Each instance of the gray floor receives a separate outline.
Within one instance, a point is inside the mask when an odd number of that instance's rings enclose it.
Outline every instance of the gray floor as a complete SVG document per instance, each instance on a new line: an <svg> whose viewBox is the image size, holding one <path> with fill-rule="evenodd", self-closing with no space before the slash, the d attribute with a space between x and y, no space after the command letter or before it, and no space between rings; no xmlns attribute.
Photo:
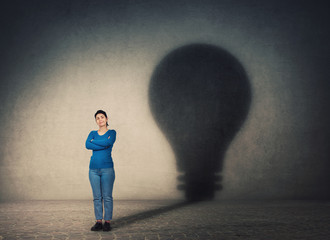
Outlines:
<svg viewBox="0 0 330 240"><path fill-rule="evenodd" d="M94 222L92 201L76 201L33 201L0 203L0 239L124 239L231 239L318 239L330 239L330 202L296 201L211 201L192 204L186 204L178 202L168 201L114 201L114 218L112 224L113 228L112 232L91 232L90 228Z"/></svg>

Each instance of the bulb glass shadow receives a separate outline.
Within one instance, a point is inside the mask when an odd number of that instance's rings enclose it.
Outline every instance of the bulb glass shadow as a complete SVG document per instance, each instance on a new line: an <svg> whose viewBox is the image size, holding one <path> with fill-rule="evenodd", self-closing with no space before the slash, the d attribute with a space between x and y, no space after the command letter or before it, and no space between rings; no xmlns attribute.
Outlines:
<svg viewBox="0 0 330 240"><path fill-rule="evenodd" d="M177 188L184 190L187 200L196 200L213 199L214 191L222 188L220 183L221 179L220 173L222 169L224 155L230 143L243 124L249 109L251 98L250 84L242 66L236 58L223 49L216 46L205 44L192 44L175 49L166 56L162 60L156 67L151 78L149 89L149 103L151 111L158 125L165 135L170 143L176 156L178 170L183 173L178 179L184 183Z"/></svg>

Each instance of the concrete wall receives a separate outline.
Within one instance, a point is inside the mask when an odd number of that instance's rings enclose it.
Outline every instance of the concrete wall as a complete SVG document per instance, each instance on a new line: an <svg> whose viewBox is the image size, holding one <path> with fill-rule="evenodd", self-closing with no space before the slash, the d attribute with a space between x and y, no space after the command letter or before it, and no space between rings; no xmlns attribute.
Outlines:
<svg viewBox="0 0 330 240"><path fill-rule="evenodd" d="M1 102L0 187L0 200L42 199L91 199L91 191L88 180L88 168L91 152L84 148L84 143L90 130L97 129L93 116L97 109L104 109L110 117L110 128L116 129L118 135L113 151L116 174L114 193L115 199L163 199L183 197L183 192L178 189L176 157L172 147L156 123L149 106L148 90L151 76L161 60L171 51L192 43L210 44L225 50L239 61L246 73L251 89L251 103L244 123L219 161L223 161L222 176L222 190L217 192L217 198L329 198L329 135L329 72L328 68L330 49L328 24L329 18L324 3L305 4L283 1L121 1L11 1L4 6L1 18L1 79L0 98Z"/></svg>

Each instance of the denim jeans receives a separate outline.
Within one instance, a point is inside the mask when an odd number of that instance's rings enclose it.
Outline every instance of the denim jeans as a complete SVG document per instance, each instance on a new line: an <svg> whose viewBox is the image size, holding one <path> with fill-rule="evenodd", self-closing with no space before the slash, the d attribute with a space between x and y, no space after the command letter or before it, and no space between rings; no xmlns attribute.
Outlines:
<svg viewBox="0 0 330 240"><path fill-rule="evenodd" d="M113 213L113 199L112 194L115 177L115 173L113 168L102 168L98 169L89 169L89 178L93 193L94 211L96 220L103 220L103 201L104 203L104 220L111 220Z"/></svg>

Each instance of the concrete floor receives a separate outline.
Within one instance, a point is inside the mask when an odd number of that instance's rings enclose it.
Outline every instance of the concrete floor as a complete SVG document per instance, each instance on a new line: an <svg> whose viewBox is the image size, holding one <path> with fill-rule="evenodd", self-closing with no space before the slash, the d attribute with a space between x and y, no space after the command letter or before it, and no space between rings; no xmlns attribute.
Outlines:
<svg viewBox="0 0 330 240"><path fill-rule="evenodd" d="M188 204L171 201L114 201L114 218L112 224L112 232L93 232L89 230L94 223L93 206L92 201L76 201L31 201L0 203L0 240L5 239L91 239L155 239L159 240L172 239L288 239L313 239L317 240L330 239L330 202L296 201L211 201Z"/></svg>

